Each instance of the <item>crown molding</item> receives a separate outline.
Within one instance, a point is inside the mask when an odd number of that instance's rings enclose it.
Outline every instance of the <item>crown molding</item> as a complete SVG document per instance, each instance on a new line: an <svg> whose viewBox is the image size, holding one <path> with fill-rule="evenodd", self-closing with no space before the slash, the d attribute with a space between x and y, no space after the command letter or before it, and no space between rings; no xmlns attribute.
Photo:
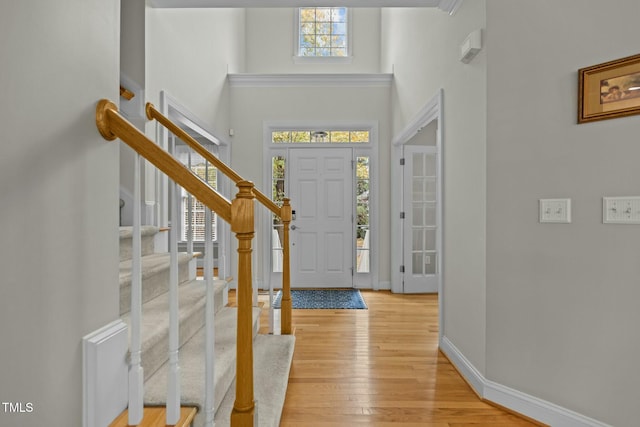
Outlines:
<svg viewBox="0 0 640 427"><path fill-rule="evenodd" d="M463 2L463 0L440 0L439 3L438 8L443 11L447 12L450 15L454 15L458 9L459 9Z"/></svg>
<svg viewBox="0 0 640 427"><path fill-rule="evenodd" d="M232 87L342 87L390 87L393 79L393 74L381 73L351 73L347 74L229 74L228 77L229 82Z"/></svg>
<svg viewBox="0 0 640 427"><path fill-rule="evenodd" d="M163 8L238 8L263 7L313 7L318 6L317 0L149 0L150 7ZM330 6L339 7L437 7L444 11L451 13L451 11L461 3L461 0L334 0Z"/></svg>

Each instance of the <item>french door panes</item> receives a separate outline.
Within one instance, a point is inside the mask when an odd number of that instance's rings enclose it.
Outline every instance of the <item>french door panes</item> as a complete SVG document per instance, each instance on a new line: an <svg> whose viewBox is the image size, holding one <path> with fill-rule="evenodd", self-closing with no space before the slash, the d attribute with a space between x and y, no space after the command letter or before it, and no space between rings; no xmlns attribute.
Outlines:
<svg viewBox="0 0 640 427"><path fill-rule="evenodd" d="M435 153L413 153L412 158L413 173L411 178L412 192L411 208L412 212L412 255L413 275L436 274L436 235L437 225L436 210L437 206L436 193L437 184L436 177L436 166L437 158Z"/></svg>

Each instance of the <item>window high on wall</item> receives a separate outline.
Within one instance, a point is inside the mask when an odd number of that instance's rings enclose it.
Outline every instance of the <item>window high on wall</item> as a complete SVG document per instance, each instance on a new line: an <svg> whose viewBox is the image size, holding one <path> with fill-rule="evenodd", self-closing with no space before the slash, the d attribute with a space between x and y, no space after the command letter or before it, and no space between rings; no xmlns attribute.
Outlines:
<svg viewBox="0 0 640 427"><path fill-rule="evenodd" d="M343 7L318 7L314 8L298 8L298 33L296 55L302 58L347 58L350 54L349 50L348 29L348 9Z"/></svg>

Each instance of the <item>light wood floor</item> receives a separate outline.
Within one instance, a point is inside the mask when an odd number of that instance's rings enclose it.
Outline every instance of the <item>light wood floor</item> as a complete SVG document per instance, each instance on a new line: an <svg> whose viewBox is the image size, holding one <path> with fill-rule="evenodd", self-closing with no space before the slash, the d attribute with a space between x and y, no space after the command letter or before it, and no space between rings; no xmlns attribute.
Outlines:
<svg viewBox="0 0 640 427"><path fill-rule="evenodd" d="M369 310L293 310L296 344L286 399L280 427L342 427L354 424L359 426L450 427L464 426L485 427L512 427L537 425L481 401L438 349L438 304L436 295L398 295L383 291L364 291L363 295ZM262 326L267 325L267 310L263 310Z"/></svg>

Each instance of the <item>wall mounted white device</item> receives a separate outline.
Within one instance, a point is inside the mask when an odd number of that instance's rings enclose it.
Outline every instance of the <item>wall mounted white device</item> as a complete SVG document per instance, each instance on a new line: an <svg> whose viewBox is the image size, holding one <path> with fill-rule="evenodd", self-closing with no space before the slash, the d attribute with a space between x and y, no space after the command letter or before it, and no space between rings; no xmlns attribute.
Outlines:
<svg viewBox="0 0 640 427"><path fill-rule="evenodd" d="M466 64L470 62L480 51L482 47L482 31L479 29L469 34L460 47L460 61Z"/></svg>

